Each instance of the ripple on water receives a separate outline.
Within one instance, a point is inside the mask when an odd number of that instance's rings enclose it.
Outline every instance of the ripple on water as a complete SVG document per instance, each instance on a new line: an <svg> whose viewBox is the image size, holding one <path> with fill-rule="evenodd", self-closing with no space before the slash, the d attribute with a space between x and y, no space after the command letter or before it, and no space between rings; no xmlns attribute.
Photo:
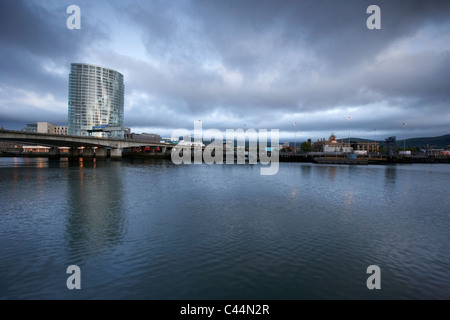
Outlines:
<svg viewBox="0 0 450 320"><path fill-rule="evenodd" d="M80 167L71 165L49 166L41 161L11 162L0 160L0 232L2 263L0 267L0 297L5 299L18 298L74 298L65 288L67 264L79 264L82 269L84 289L75 298L139 299L413 299L432 298L449 299L450 275L448 201L444 194L449 174L448 167L412 166L408 167L368 166L318 166L310 164L281 163L279 173L274 176L259 176L259 166L176 166L168 162L137 161L114 163L107 161L102 164ZM367 266L377 264L382 269L382 290L372 293L365 287Z"/></svg>

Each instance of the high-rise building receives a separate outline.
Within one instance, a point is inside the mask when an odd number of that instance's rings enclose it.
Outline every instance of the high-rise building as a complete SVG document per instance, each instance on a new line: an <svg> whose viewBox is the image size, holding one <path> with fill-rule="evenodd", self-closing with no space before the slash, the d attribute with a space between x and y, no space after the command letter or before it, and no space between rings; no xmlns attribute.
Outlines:
<svg viewBox="0 0 450 320"><path fill-rule="evenodd" d="M90 64L76 63L72 63L69 79L68 120L68 134L71 135L107 137L124 139L124 80L122 74L114 70Z"/></svg>

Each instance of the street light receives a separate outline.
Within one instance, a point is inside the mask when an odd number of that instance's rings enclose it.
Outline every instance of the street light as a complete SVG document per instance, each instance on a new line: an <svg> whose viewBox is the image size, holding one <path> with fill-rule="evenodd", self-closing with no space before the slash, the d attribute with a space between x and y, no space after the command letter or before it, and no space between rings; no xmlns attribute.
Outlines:
<svg viewBox="0 0 450 320"><path fill-rule="evenodd" d="M378 154L378 146L377 137L377 133L376 129L377 131L376 127L374 130L375 134L375 144L373 148L374 152L377 152Z"/></svg>
<svg viewBox="0 0 450 320"><path fill-rule="evenodd" d="M350 122L351 118L349 115L347 118L349 121L349 148L351 146L350 137Z"/></svg>
<svg viewBox="0 0 450 320"><path fill-rule="evenodd" d="M403 123L404 131L404 151L406 151L406 133L405 135L407 123L405 122Z"/></svg>
<svg viewBox="0 0 450 320"><path fill-rule="evenodd" d="M295 126L296 128L296 122L293 123L294 127L294 146L295 146L294 150L294 154L296 154L296 148L297 150L296 143L296 131Z"/></svg>

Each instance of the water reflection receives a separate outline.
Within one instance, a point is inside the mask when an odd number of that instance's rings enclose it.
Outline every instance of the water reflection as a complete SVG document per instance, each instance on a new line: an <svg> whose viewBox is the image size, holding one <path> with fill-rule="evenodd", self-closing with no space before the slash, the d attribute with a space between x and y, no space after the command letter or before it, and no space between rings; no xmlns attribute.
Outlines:
<svg viewBox="0 0 450 320"><path fill-rule="evenodd" d="M298 190L296 186L293 186L290 193L291 194L291 198L296 199L298 198Z"/></svg>
<svg viewBox="0 0 450 320"><path fill-rule="evenodd" d="M68 163L63 160L55 168L39 169L39 163L48 164L36 159L0 159L0 198L2 205L0 212L0 299L225 299L449 299L449 215L450 199L446 196L450 167L423 164L410 167L323 165L281 163L279 174L269 177L260 176L258 166L173 165L169 160L109 161ZM383 289L376 292L367 290L365 270L369 264L379 264L383 271ZM65 267L74 263L81 267L83 289L76 292L65 289Z"/></svg>
<svg viewBox="0 0 450 320"><path fill-rule="evenodd" d="M304 164L300 166L302 173L302 175L306 177L310 177L311 176L312 166L308 164Z"/></svg>
<svg viewBox="0 0 450 320"><path fill-rule="evenodd" d="M327 179L323 181L329 188L333 188L337 186L338 184L342 182L342 173L344 168L345 170L345 167L336 165L318 165L314 168L314 172L320 175L320 179L325 179L323 178ZM339 178L338 179L338 175L339 171L341 173Z"/></svg>
<svg viewBox="0 0 450 320"><path fill-rule="evenodd" d="M386 166L385 171L385 184L388 185L394 185L396 181L397 172L397 168L394 164L393 166L389 165L390 166Z"/></svg>
<svg viewBox="0 0 450 320"><path fill-rule="evenodd" d="M344 198L344 202L347 208L350 208L352 205L354 201L354 193L351 191L349 191L345 193Z"/></svg>
<svg viewBox="0 0 450 320"><path fill-rule="evenodd" d="M110 162L101 161L97 161L95 158L91 159L86 159L80 158L76 160L70 160L67 164L71 167L88 168L96 168L99 163L102 167L105 163L109 163Z"/></svg>
<svg viewBox="0 0 450 320"><path fill-rule="evenodd" d="M329 167L329 177L332 182L335 182L337 174L338 168L336 166L333 166Z"/></svg>
<svg viewBox="0 0 450 320"><path fill-rule="evenodd" d="M176 166L170 159L158 158L126 158L121 161L129 165L136 167L141 167L144 165L157 166L159 169L164 168L172 167Z"/></svg>
<svg viewBox="0 0 450 320"><path fill-rule="evenodd" d="M79 170L70 170L67 182L69 190L68 206L70 209L67 222L67 240L68 242L70 263L78 263L92 255L96 255L107 248L116 244L121 241L124 235L124 221L123 188L121 176L121 167L120 162L104 161L95 163L94 161L86 161L78 163ZM104 167L108 167L108 170L100 170ZM70 167L77 166L73 162Z"/></svg>

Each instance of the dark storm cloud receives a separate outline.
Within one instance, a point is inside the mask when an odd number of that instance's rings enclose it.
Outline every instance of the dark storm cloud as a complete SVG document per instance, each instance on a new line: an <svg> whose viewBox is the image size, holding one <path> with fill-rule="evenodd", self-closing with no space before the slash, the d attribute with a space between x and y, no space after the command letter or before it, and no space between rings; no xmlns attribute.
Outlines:
<svg viewBox="0 0 450 320"><path fill-rule="evenodd" d="M34 92L50 93L49 102L67 100L67 75L70 62L91 62L118 70L125 75L126 95L126 126L139 127L192 128L192 122L201 118L207 126L222 129L240 127L278 128L285 132L302 131L321 132L335 131L344 134L348 129L347 115L352 115L352 127L355 132L374 131L395 132L403 121L415 122L417 130L448 133L448 123L450 94L450 78L447 74L450 66L450 1L327 0L281 1L194 0L190 1L78 1L83 13L83 28L78 32L69 32L65 26L65 9L72 1L1 1L0 35L2 60L0 82L2 86L33 88ZM381 30L367 30L367 7L373 3L381 8ZM2 117L21 118L16 112L2 110ZM144 52L132 51L143 44ZM139 42L128 41L128 35Z"/></svg>
<svg viewBox="0 0 450 320"><path fill-rule="evenodd" d="M269 62L280 53L277 46L300 49L305 48L330 66L346 67L369 59L398 39L412 34L427 23L440 23L449 19L450 5L449 1L374 1L336 0L320 1L311 0L301 1L206 1L194 1L196 7L192 11L198 13L198 18L203 22L205 34L229 63L243 68ZM366 8L372 4L380 5L382 12L382 29L374 32L365 27L367 17ZM258 40L269 34L274 34L276 42L263 45ZM248 44L260 44L254 46Z"/></svg>
<svg viewBox="0 0 450 320"><path fill-rule="evenodd" d="M54 2L55 6L50 9L44 6L44 2L0 0L0 53L2 57L0 61L0 83L2 90L2 100L6 99L10 101L6 107L2 106L0 113L3 122L19 123L22 118L22 123L29 118L30 122L47 118L58 123L63 123L68 121L60 115L67 115L67 78L71 62L81 59L93 42L99 43L108 36L97 27L91 28L78 32L70 32L66 26L66 20L69 15L65 13L69 1ZM42 116L42 109L29 107L19 103L16 105L13 100L17 97L18 93L36 92L42 98L49 94L54 98L61 101L60 105L63 110L47 110L48 115ZM89 27L89 22L84 23Z"/></svg>
<svg viewBox="0 0 450 320"><path fill-rule="evenodd" d="M395 56L396 61L380 62L375 60L377 55L397 41L412 36L425 25L447 23L450 3L445 1L377 1L382 10L382 29L375 31L366 29L366 8L374 1L191 1L189 6L180 8L170 7L161 8L161 3L144 7L142 3L127 12L141 26L147 49L150 54L166 57L175 64L176 70L166 69L167 74L147 73L150 82L158 82L157 88L169 94L173 93L187 102L193 110L202 113L216 106L226 106L232 109L240 109L241 114L258 110L269 111L274 108L285 111L304 111L331 108L336 105L350 104L354 106L371 102L376 98L380 101L406 95L433 96L433 91L440 87L444 97L448 97L448 81L442 82L441 71L448 67L446 57L435 58L432 54L421 58L430 59L419 64L420 57ZM219 60L227 69L238 72L242 77L243 84L239 90L231 90L217 74L204 72L198 62L198 53L203 49L208 50L201 57ZM265 73L278 73L278 77L266 87L251 86ZM192 23L181 26L181 21L188 19ZM177 77L166 77L174 71ZM420 85L425 76L427 81Z"/></svg>

